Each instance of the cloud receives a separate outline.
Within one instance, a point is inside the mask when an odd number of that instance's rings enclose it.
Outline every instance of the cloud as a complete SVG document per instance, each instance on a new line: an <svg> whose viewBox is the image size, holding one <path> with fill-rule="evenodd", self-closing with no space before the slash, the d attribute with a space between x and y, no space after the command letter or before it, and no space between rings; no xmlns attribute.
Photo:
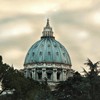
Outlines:
<svg viewBox="0 0 100 100"><path fill-rule="evenodd" d="M84 63L87 58L88 57L94 61L98 61L100 56L99 52L100 50L100 46L97 45L100 41L100 28L99 24L100 16L99 11L100 13L100 0L96 0L94 3L94 0L57 0L53 1L49 0L41 0L43 1L37 0L8 0L0 0L0 50L0 54L3 55L5 62L12 64L18 68L23 68L23 65L26 54L33 43L34 43L38 40L39 40L42 34L43 27L45 26L46 21L46 17L50 16L50 23L53 29L54 33L54 35L58 41L59 41L65 46L69 53L71 57L73 68L80 71L82 70L80 66L84 67Z"/></svg>
<svg viewBox="0 0 100 100"><path fill-rule="evenodd" d="M11 49L7 51L6 51L4 55L5 56L8 58L10 55L11 57L9 58L16 60L21 57L19 56L22 56L23 52L23 51L15 49Z"/></svg>
<svg viewBox="0 0 100 100"><path fill-rule="evenodd" d="M100 26L100 11L96 11L90 15L92 16L91 21L93 21L93 23L98 25L99 24Z"/></svg>
<svg viewBox="0 0 100 100"><path fill-rule="evenodd" d="M1 31L1 37L0 38L5 38L3 39L7 38L14 37L25 34L31 33L33 31L31 27L27 25L23 24L25 25L21 25L15 26L11 28L8 27L8 29L6 28L7 29L3 31L2 29Z"/></svg>

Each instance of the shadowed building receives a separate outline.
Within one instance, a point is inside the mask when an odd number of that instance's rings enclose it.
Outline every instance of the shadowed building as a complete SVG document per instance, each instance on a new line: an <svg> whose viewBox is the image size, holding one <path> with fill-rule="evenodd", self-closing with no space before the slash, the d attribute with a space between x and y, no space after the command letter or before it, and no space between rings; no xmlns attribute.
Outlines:
<svg viewBox="0 0 100 100"><path fill-rule="evenodd" d="M65 81L71 74L71 62L70 57L66 49L62 44L55 40L55 36L54 38L52 29L49 24L49 19L47 19L47 23L43 30L41 39L32 45L32 46L29 50L26 56L24 64L25 76L28 77L29 77L35 80L39 81L43 81L45 77L46 78L47 78L48 83L51 85L52 85L60 81Z"/></svg>

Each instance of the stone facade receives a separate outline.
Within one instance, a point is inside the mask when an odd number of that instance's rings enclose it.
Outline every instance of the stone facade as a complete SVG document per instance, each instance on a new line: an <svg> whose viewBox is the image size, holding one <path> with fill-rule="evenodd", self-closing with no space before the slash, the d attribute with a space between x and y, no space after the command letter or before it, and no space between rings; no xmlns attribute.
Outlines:
<svg viewBox="0 0 100 100"><path fill-rule="evenodd" d="M47 64L43 63L45 64L41 64L27 65L25 68L25 77L27 77L28 79L28 77L38 81L43 81L46 77L47 79L47 81L53 83L61 81L65 81L69 76L71 72L70 70L70 66L62 64Z"/></svg>

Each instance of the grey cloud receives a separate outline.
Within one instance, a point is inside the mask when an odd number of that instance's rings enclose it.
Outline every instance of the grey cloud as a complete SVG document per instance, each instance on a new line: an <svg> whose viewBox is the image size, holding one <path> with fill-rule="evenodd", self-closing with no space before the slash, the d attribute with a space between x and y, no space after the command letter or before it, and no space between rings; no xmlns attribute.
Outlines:
<svg viewBox="0 0 100 100"><path fill-rule="evenodd" d="M36 19L39 19L43 16L41 15L34 15L36 14L27 15L21 14L23 15L12 16L8 18L9 17L4 18L3 17L0 21L1 26L3 24L5 24L17 21L24 20L29 20L27 21L32 20L36 21Z"/></svg>
<svg viewBox="0 0 100 100"><path fill-rule="evenodd" d="M0 26L5 25L8 23L13 23L14 24L10 24L12 26L14 25L16 21L18 21L24 24L26 21L30 23L31 24L34 31L32 32L34 33L30 33L27 35L20 35L16 37L11 38L3 39L0 38L0 49L1 54L4 54L6 50L10 50L14 48L14 49L18 49L23 52L26 53L17 60L15 58L14 60L9 57L9 58L4 57L8 63L12 63L16 66L23 66L24 59L26 54L28 50L31 46L34 43L38 40L40 39L42 31L46 21L44 20L47 14L48 15L50 16L50 22L53 29L55 33L54 34L54 35L58 41L60 41L67 49L70 55L72 60L73 68L77 70L82 70L80 66L84 67L84 64L83 64L87 58L88 57L93 60L99 60L100 54L99 55L100 47L98 44L100 41L100 29L99 29L100 27L96 27L95 25L89 23L86 17L89 13L98 9L98 10L100 9L99 4L95 3L95 5L91 8L83 10L81 9L73 11L69 11L65 9L64 10L60 9L60 10L54 12L50 12L50 15L49 13L40 15L36 14L30 14L32 15L26 14L21 14L21 15L17 13L17 16L11 16L10 18L6 17L5 20L3 17L0 22L1 23ZM89 32L89 36L85 39L81 40L81 38L77 38L75 35L77 31L76 30L84 31L82 30L84 30ZM19 22L18 24L20 24ZM9 24L8 25L9 26Z"/></svg>
<svg viewBox="0 0 100 100"><path fill-rule="evenodd" d="M56 25L58 26L59 25L63 25L61 24L65 25L64 24L68 25L72 26L70 25L83 29L91 31L89 32L96 34L94 33L98 33L99 35L100 30L99 29L100 27L96 27L95 25L89 23L88 20L89 19L85 19L89 12L83 12L85 13L81 12L73 12L61 11L56 13L55 13L51 15L51 17Z"/></svg>

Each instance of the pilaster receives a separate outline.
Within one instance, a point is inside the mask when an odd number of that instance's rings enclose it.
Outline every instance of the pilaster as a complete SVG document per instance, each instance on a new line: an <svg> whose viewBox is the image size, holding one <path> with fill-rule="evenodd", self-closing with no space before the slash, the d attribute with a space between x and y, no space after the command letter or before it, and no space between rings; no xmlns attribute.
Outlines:
<svg viewBox="0 0 100 100"><path fill-rule="evenodd" d="M55 81L56 83L57 79L57 69L55 69L57 68L53 69L53 81Z"/></svg>
<svg viewBox="0 0 100 100"><path fill-rule="evenodd" d="M29 70L25 69L25 74L24 74L27 79L28 76L28 71Z"/></svg>
<svg viewBox="0 0 100 100"><path fill-rule="evenodd" d="M32 69L32 79L34 79L35 81L36 77L36 69Z"/></svg>
<svg viewBox="0 0 100 100"><path fill-rule="evenodd" d="M66 79L66 69L63 69L62 72L62 78L64 82Z"/></svg>
<svg viewBox="0 0 100 100"><path fill-rule="evenodd" d="M46 72L46 68L42 68L42 78L43 80L46 76L47 78Z"/></svg>

